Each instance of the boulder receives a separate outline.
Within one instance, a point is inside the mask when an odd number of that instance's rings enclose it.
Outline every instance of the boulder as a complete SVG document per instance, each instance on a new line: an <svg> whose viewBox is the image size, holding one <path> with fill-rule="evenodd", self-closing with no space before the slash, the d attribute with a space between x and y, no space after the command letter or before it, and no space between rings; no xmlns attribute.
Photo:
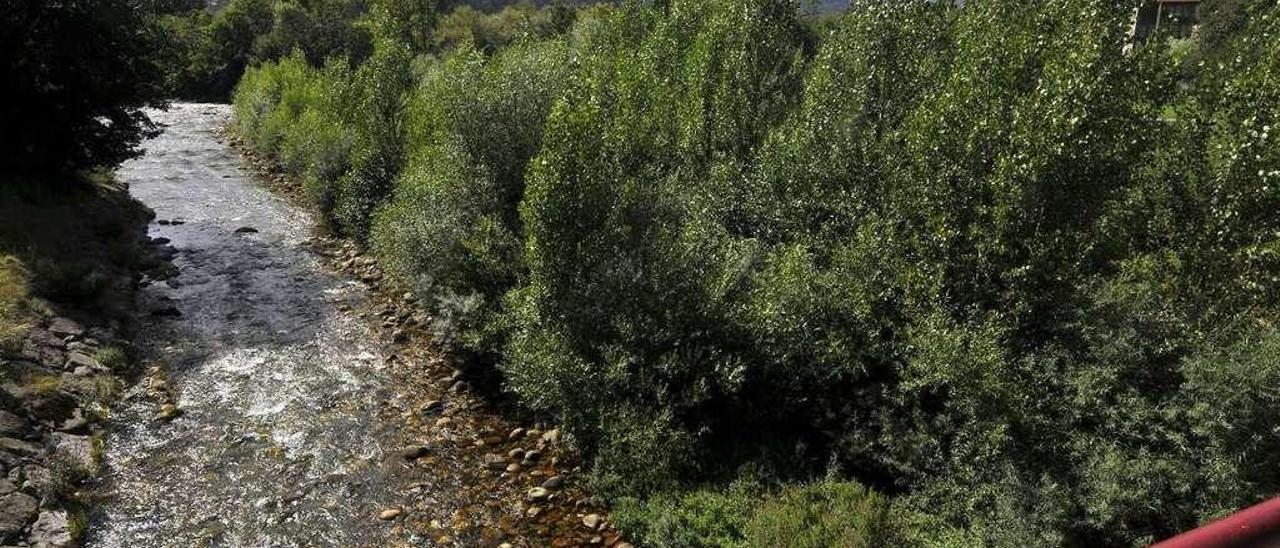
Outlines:
<svg viewBox="0 0 1280 548"><path fill-rule="evenodd" d="M64 548L74 545L70 529L68 514L65 510L47 510L40 513L35 523L31 526L30 539L30 544L37 548Z"/></svg>
<svg viewBox="0 0 1280 548"><path fill-rule="evenodd" d="M20 456L33 457L39 454L43 449L41 445L35 443L7 437L0 438L0 450L16 454Z"/></svg>
<svg viewBox="0 0 1280 548"><path fill-rule="evenodd" d="M70 337L81 337L85 332L85 328L78 323L67 318L60 317L52 319L47 330L55 336L63 338Z"/></svg>
<svg viewBox="0 0 1280 548"><path fill-rule="evenodd" d="M86 435L79 435L62 432L56 432L51 434L54 444L54 455L59 459L74 463L86 470L93 470L96 465L92 456L93 452L93 442L91 437Z"/></svg>
<svg viewBox="0 0 1280 548"><path fill-rule="evenodd" d="M74 370L80 367L84 367L90 369L96 369L101 367L97 360L91 356L82 352L76 351L68 352L65 368L69 370Z"/></svg>
<svg viewBox="0 0 1280 548"><path fill-rule="evenodd" d="M13 491L0 497L0 541L11 540L36 516L37 506L37 499L25 493Z"/></svg>
<svg viewBox="0 0 1280 548"><path fill-rule="evenodd" d="M0 437L19 438L26 438L31 432L25 420L19 415L6 411L0 410Z"/></svg>

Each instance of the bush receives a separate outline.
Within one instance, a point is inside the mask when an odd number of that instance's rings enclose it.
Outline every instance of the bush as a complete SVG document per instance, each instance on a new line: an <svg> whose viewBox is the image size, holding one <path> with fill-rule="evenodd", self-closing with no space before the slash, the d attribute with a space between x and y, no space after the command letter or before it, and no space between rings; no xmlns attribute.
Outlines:
<svg viewBox="0 0 1280 548"><path fill-rule="evenodd" d="M748 546L763 548L781 546L800 548L901 546L903 541L898 533L892 510L886 498L855 483L839 482L826 482L809 485L787 487L777 497L757 507L745 528Z"/></svg>
<svg viewBox="0 0 1280 548"><path fill-rule="evenodd" d="M524 192L524 171L529 160L539 149L543 124L566 76L569 52L563 41L529 42L503 51L488 60L468 48L451 55L420 84L407 105L405 120L410 150L407 165L396 186L395 196L379 214L374 227L373 246L387 270L428 301L437 301L438 316L453 325L441 325L440 340L448 345L461 333L463 347L484 352L497 349L483 332L504 293L521 277L521 228L516 207Z"/></svg>
<svg viewBox="0 0 1280 548"><path fill-rule="evenodd" d="M678 547L736 547L744 545L745 529L754 505L761 494L759 489L746 482L736 482L726 490L702 489L660 494L643 503L635 499L623 499L610 516L634 541L657 548ZM790 545L785 543L774 546Z"/></svg>
<svg viewBox="0 0 1280 548"><path fill-rule="evenodd" d="M237 88L235 99L236 132L253 150L300 179L330 225L342 233L359 238L365 237L372 213L389 191L400 170L403 141L399 120L405 89L409 84L407 51L397 45L387 45L352 73L342 61L332 61L323 69L314 68L299 54L249 70Z"/></svg>
<svg viewBox="0 0 1280 548"><path fill-rule="evenodd" d="M372 214L392 190L403 164L404 134L400 116L410 83L410 54L405 46L391 42L378 44L373 55L357 69L354 75L349 117L345 121L355 135L351 153L351 167L337 182L333 209L327 212L330 222L343 234L362 240L367 237Z"/></svg>
<svg viewBox="0 0 1280 548"><path fill-rule="evenodd" d="M906 535L910 516L891 506L888 499L856 483L833 481L788 485L771 494L754 482L738 479L725 489L705 488L660 494L644 502L625 497L610 516L634 540L653 547L831 547L907 546L918 543Z"/></svg>
<svg viewBox="0 0 1280 548"><path fill-rule="evenodd" d="M1109 1L858 4L837 20L806 27L786 0L671 0L583 14L567 37L544 42L458 37L459 50L441 59L419 56L416 87L410 93L408 49L386 35L372 58L352 71L340 62L319 70L299 55L249 71L236 96L239 130L251 145L303 179L333 226L360 239L367 233L388 272L434 304L447 341L499 361L509 387L532 410L558 418L592 461L596 489L626 499L617 519L639 539L657 545L897 543L936 545L1128 545L1149 543L1280 490L1272 465L1274 318L1280 293L1277 119L1280 13L1274 4L1250 4L1215 37L1214 64L1179 63L1192 43L1172 55L1163 44L1130 47L1124 32L1130 11ZM761 469L771 482L796 483L829 473L831 482L787 489L760 508L718 488L745 466ZM442 21L437 41L479 25L457 10ZM895 510L859 484L896 497Z"/></svg>
<svg viewBox="0 0 1280 548"><path fill-rule="evenodd" d="M668 437L699 437L715 415L729 418L743 410L726 405L741 386L749 356L738 343L742 337L723 318L742 266L750 263L749 246L719 247L720 234L699 217L704 196L714 191L703 182L730 171L787 111L795 90L801 30L789 2L673 2L667 10L636 7L618 14L596 31L587 57L546 125L541 153L533 160L521 213L525 228L529 281L510 296L514 329L503 366L511 387L533 408L553 413L575 432L589 451L608 451L620 458L601 460L603 466L643 471L646 462L675 462L688 457L665 453L676 446L626 447L627 443L649 438L630 434L651 425L653 416L670 416ZM609 422L606 417L644 417L645 426Z"/></svg>
<svg viewBox="0 0 1280 548"><path fill-rule="evenodd" d="M0 151L0 170L8 176L33 176L42 183L79 180L67 175L94 167L111 167L138 154L134 147L154 129L140 108L161 104L163 80L156 53L161 42L157 26L151 24L140 2L133 0L86 0L74 2L17 2L0 11L0 71L5 75L3 88L6 99L0 110Z"/></svg>
<svg viewBox="0 0 1280 548"><path fill-rule="evenodd" d="M556 4L540 9L525 0L508 4L501 10L494 13L486 13L466 4L458 6L440 18L432 36L435 51L448 51L467 46L473 47L480 52L491 54L520 41L536 41L550 38L568 31L573 23L573 11L562 5Z"/></svg>
<svg viewBox="0 0 1280 548"><path fill-rule="evenodd" d="M236 85L249 67L282 59L298 51L314 66L319 67L332 58L339 58L356 65L369 56L373 41L364 20L368 9L367 0L315 0L304 2L289 0L233 0L224 7L211 14L203 4L181 11L161 16L158 21L167 31L169 38L166 58L167 88L170 93L184 99L223 101L230 99Z"/></svg>

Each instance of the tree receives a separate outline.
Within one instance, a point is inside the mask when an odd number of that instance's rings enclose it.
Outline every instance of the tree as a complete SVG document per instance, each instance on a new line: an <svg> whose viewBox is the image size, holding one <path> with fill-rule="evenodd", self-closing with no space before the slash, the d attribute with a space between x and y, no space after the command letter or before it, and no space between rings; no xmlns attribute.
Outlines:
<svg viewBox="0 0 1280 548"><path fill-rule="evenodd" d="M30 175L64 174L95 166L111 166L136 155L136 145L154 129L140 108L162 103L163 80L156 53L161 49L157 28L151 24L140 0L65 0L57 2L6 1L0 11L0 70L3 74L4 105L0 107L0 151L0 169L9 174Z"/></svg>

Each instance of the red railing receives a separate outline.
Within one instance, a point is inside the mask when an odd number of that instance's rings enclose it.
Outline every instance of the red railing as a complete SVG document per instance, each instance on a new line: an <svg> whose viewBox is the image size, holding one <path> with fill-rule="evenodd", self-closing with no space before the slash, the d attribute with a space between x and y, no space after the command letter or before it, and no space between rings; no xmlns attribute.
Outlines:
<svg viewBox="0 0 1280 548"><path fill-rule="evenodd" d="M1150 548L1220 548L1273 547L1280 546L1280 496L1156 544Z"/></svg>

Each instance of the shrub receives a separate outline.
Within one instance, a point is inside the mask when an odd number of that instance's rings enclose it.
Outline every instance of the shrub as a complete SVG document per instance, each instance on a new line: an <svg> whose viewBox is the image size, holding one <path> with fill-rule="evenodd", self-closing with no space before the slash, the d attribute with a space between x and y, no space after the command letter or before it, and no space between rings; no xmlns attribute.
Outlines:
<svg viewBox="0 0 1280 548"><path fill-rule="evenodd" d="M11 178L15 175L35 176L43 184L50 184L48 174L57 182L79 180L67 175L94 167L111 167L138 154L134 147L154 129L140 108L161 104L164 78L159 69L160 31L149 19L140 2L133 0L86 0L74 2L20 2L6 6L0 14L0 69L5 75L3 87L6 100L0 110L0 151L0 170Z"/></svg>
<svg viewBox="0 0 1280 548"><path fill-rule="evenodd" d="M552 412L578 433L587 449L607 451L620 458L601 460L603 466L631 470L647 468L643 462L676 462L661 443L629 448L625 444L649 438L628 434L642 425L615 424L610 435L606 417L670 417L668 436L692 438L708 421L705 414L738 412L725 404L741 385L744 365L751 360L736 343L742 338L722 319L740 267L750 261L744 248L718 248L720 234L698 218L700 197L711 191L703 181L731 168L786 111L794 90L801 32L789 2L673 2L667 10L633 7L604 22L566 93L549 118L540 154L533 160L521 213L525 228L529 282L511 295L513 332L503 367L512 388L536 409Z"/></svg>
<svg viewBox="0 0 1280 548"><path fill-rule="evenodd" d="M440 18L432 37L436 51L448 51L469 45L482 53L491 54L521 41L536 41L546 39L568 31L573 23L573 12L563 5L556 4L540 9L527 1L509 3L501 10L494 13L486 13L466 4L458 6Z"/></svg>
<svg viewBox="0 0 1280 548"><path fill-rule="evenodd" d="M635 499L623 499L611 514L611 518L631 539L656 548L679 547L736 547L744 545L744 532L754 504L761 494L759 489L746 482L737 482L725 490L701 489L660 494L643 503ZM773 546L791 545L784 543Z"/></svg>
<svg viewBox="0 0 1280 548"><path fill-rule="evenodd" d="M400 116L410 83L410 53L404 45L392 42L382 42L376 47L373 55L355 71L350 108L345 122L354 133L349 170L338 180L334 194L334 208L327 212L330 222L344 234L363 241L366 237L374 210L392 190L403 163L404 134Z"/></svg>
<svg viewBox="0 0 1280 548"><path fill-rule="evenodd" d="M824 482L808 485L786 487L774 498L757 507L745 528L748 546L763 548L781 546L800 548L893 546L902 544L890 505L886 498L856 483L840 482Z"/></svg>
<svg viewBox="0 0 1280 548"><path fill-rule="evenodd" d="M1105 0L859 3L837 20L807 28L783 0L673 0L589 13L563 40L461 48L442 59L418 58L418 87L409 92L408 49L388 42L354 72L335 62L321 71L297 56L249 71L236 96L239 129L252 145L304 179L332 225L361 239L372 222L372 245L391 274L434 304L449 341L496 358L510 387L529 408L558 418L592 461L594 487L627 498L617 518L641 540L658 545L897 543L936 545L1133 545L1154 541L1280 489L1269 459L1276 344L1271 322L1280 296L1276 126L1279 7L1256 2L1215 37L1214 64L1183 63L1162 44L1130 47L1124 34L1130 11ZM748 512L746 497L714 488L747 464L784 484L830 473L830 482L791 489ZM861 484L898 497L895 510Z"/></svg>
<svg viewBox="0 0 1280 548"><path fill-rule="evenodd" d="M230 98L238 81L249 67L286 58L299 51L311 65L319 67L331 59L341 59L356 65L367 57L373 47L368 25L362 23L366 16L368 2L364 0L233 0L211 14L203 4L191 7L187 11L162 15L159 20L169 37L165 63L168 76L168 91L183 99L224 101Z"/></svg>
<svg viewBox="0 0 1280 548"><path fill-rule="evenodd" d="M524 174L527 163L539 148L544 122L566 76L567 48L561 40L513 46L487 61L471 49L452 54L420 84L410 100L405 115L410 150L407 165L389 205L380 212L374 227L373 246L387 270L441 309L437 316L453 325L441 325L441 341L449 344L461 332L463 347L484 352L496 349L483 332L504 293L515 284L521 272L521 233L516 207L524 192Z"/></svg>
<svg viewBox="0 0 1280 548"><path fill-rule="evenodd" d="M96 352L93 357L98 363L110 370L118 372L123 371L128 364L128 359L124 351L117 347L104 347Z"/></svg>

